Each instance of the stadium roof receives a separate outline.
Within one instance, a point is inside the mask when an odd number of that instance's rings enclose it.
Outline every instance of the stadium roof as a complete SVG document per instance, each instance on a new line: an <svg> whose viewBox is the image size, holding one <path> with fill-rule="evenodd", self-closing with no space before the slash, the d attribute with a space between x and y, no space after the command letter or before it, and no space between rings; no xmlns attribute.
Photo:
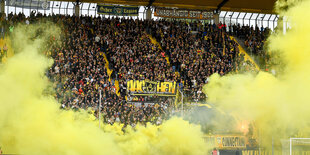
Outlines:
<svg viewBox="0 0 310 155"><path fill-rule="evenodd" d="M191 9L208 10L208 9L213 10L217 9L219 7L224 11L246 12L259 13L274 13L273 9L275 4L276 0L81 0L79 1L86 2L101 3L114 4L135 5L144 6L153 5L151 6L166 7L174 7ZM72 1L76 1L74 0L69 0Z"/></svg>

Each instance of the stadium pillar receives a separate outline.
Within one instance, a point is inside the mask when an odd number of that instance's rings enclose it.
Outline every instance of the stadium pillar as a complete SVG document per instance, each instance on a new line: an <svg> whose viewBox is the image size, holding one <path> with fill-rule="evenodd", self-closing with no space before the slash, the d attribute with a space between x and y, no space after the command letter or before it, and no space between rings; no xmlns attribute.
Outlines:
<svg viewBox="0 0 310 155"><path fill-rule="evenodd" d="M77 2L74 7L74 14L75 16L79 16L80 14L80 4L81 3Z"/></svg>
<svg viewBox="0 0 310 155"><path fill-rule="evenodd" d="M219 13L215 13L214 16L214 22L217 26L219 23Z"/></svg>
<svg viewBox="0 0 310 155"><path fill-rule="evenodd" d="M287 22L288 22L286 17L284 16L282 20L283 24L283 34L286 34L287 28Z"/></svg>
<svg viewBox="0 0 310 155"><path fill-rule="evenodd" d="M1 0L1 13L5 13L5 0Z"/></svg>
<svg viewBox="0 0 310 155"><path fill-rule="evenodd" d="M146 20L151 20L152 18L152 11L150 7L148 7L146 11Z"/></svg>
<svg viewBox="0 0 310 155"><path fill-rule="evenodd" d="M277 26L280 32L282 29L282 33L285 34L286 34L287 28L287 18L284 16L279 16L278 20L277 21Z"/></svg>

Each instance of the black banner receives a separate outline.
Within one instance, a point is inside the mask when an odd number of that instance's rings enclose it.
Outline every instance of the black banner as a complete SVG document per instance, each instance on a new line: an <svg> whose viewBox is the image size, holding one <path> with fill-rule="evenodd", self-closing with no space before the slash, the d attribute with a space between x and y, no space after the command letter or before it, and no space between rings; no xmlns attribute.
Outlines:
<svg viewBox="0 0 310 155"><path fill-rule="evenodd" d="M127 16L138 16L139 12L139 7L133 6L119 6L107 5L103 5L97 4L97 10L98 14L106 14L110 15Z"/></svg>
<svg viewBox="0 0 310 155"><path fill-rule="evenodd" d="M213 12L211 11L192 10L183 9L179 9L161 8L156 8L154 15L158 17L175 18L181 18L198 19L212 19L213 17Z"/></svg>

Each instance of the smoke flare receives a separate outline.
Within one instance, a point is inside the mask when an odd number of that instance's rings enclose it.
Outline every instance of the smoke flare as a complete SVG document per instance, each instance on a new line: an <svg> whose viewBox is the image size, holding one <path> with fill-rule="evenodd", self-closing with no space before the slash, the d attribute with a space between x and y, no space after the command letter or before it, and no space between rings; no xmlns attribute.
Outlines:
<svg viewBox="0 0 310 155"><path fill-rule="evenodd" d="M215 104L221 109L237 116L243 120L253 121L259 129L260 137L264 146L271 146L272 138L279 140L291 137L301 137L310 136L310 104L310 82L309 78L310 74L310 21L306 19L310 18L310 0L295 1L294 5L278 13L289 21L292 28L283 34L280 27L279 32L271 35L268 40L268 50L278 57L276 59L280 65L277 69L277 75L275 76L266 72L260 72L256 75L250 74L238 74L221 77L218 75L213 75L210 79L210 83L204 87L204 91L209 95L209 101ZM276 6L284 6L283 1L279 1ZM289 1L290 4L294 1Z"/></svg>
<svg viewBox="0 0 310 155"><path fill-rule="evenodd" d="M15 50L19 52L6 63L0 70L0 145L4 153L31 154L65 154L70 155L81 154L81 155L116 154L205 154L206 150L206 145L202 139L203 135L199 126L190 124L186 121L179 118L173 118L165 122L160 126L156 126L149 124L146 127L138 125L135 131L129 127L124 134L121 130L121 125L115 124L114 126L106 125L101 129L98 128L98 124L94 116L84 111L77 112L60 110L57 101L51 96L44 93L48 89L50 84L45 74L46 69L54 62L40 53L50 37L55 37L56 41L61 30L51 23L42 22L41 24L24 26L20 25L14 31L13 38Z"/></svg>

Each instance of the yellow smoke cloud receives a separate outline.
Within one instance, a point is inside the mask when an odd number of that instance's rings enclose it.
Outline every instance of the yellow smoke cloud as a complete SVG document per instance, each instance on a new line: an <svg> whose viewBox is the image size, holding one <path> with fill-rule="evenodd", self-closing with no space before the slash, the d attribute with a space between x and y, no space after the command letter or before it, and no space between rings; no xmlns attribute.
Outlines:
<svg viewBox="0 0 310 155"><path fill-rule="evenodd" d="M100 129L94 116L89 114L85 111L77 112L60 110L57 102L51 95L43 95L49 86L48 80L44 73L48 67L52 64L52 60L48 59L40 53L44 47L47 40L52 36L57 37L60 31L57 27L50 23L42 23L38 25L18 26L14 31L13 38L15 50L18 49L17 54L9 60L5 65L0 68L0 145L4 153L31 154L64 154L71 155L79 154L83 155L114 154L192 154L194 155L206 153L206 145L202 139L203 135L199 126L190 124L186 121L179 118L173 118L165 122L160 126L155 126L148 124L146 127L138 125L135 130L128 127L125 133L121 132L121 125L116 124L115 126L105 125Z"/></svg>
<svg viewBox="0 0 310 155"><path fill-rule="evenodd" d="M224 111L230 112L239 118L250 121L254 121L259 129L260 135L263 145L270 146L272 137L278 140L290 137L301 137L310 136L310 79L309 81L310 73L310 22L308 19L310 16L310 0L303 1L288 1L290 5L287 9L279 13L283 16L291 23L292 29L285 34L281 33L275 33L269 39L268 49L280 58L276 59L279 61L281 72L278 72L276 76L265 72L260 72L256 75L250 74L241 74L229 75L222 77L218 75L213 75L210 79L210 83L204 87L204 91L209 95L209 101L215 104ZM277 3L277 6L284 6L283 1Z"/></svg>

